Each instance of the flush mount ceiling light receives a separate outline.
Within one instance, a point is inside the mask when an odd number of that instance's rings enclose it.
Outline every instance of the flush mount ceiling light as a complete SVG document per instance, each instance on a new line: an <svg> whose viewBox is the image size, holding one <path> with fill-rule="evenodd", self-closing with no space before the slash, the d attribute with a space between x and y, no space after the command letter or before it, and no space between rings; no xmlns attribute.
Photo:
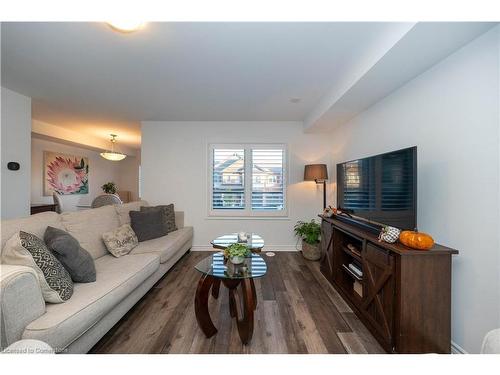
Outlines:
<svg viewBox="0 0 500 375"><path fill-rule="evenodd" d="M145 23L137 21L129 20L124 20L120 21L117 21L107 22L110 27L115 30L121 32L126 33L130 33L138 30L142 28L144 24Z"/></svg>
<svg viewBox="0 0 500 375"><path fill-rule="evenodd" d="M111 141L111 150L100 153L101 156L106 159L112 161L118 161L122 160L127 157L125 156L127 155L123 154L117 150L115 150L116 139L117 135L113 134L110 134L111 138L110 143Z"/></svg>

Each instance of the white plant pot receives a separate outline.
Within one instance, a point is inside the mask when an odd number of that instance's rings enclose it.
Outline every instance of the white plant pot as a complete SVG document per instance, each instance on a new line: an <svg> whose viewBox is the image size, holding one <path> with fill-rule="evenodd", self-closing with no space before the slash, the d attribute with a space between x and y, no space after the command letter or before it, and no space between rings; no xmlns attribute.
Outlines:
<svg viewBox="0 0 500 375"><path fill-rule="evenodd" d="M236 265L243 263L245 258L240 256L232 256L230 259L231 263L235 264Z"/></svg>
<svg viewBox="0 0 500 375"><path fill-rule="evenodd" d="M305 259L313 261L318 261L321 257L321 255L319 247L319 243L314 245L308 244L307 242L303 241L302 242L302 253Z"/></svg>

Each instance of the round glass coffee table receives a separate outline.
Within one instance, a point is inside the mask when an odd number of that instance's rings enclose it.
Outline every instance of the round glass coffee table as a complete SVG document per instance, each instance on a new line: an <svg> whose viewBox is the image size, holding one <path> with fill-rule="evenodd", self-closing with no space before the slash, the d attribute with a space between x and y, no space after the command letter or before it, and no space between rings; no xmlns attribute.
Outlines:
<svg viewBox="0 0 500 375"><path fill-rule="evenodd" d="M212 246L216 249L224 250L232 244L237 243L242 243L246 245L253 252L260 252L264 246L264 241L262 237L257 234L253 233L247 233L247 237L246 241L240 241L237 233L231 233L220 236L215 239L211 241Z"/></svg>
<svg viewBox="0 0 500 375"><path fill-rule="evenodd" d="M208 304L210 290L213 298L217 299L219 295L219 290L221 282L229 291L229 307L231 317L236 318L239 335L243 344L247 344L251 339L253 334L254 316L254 311L257 306L257 296L253 279L263 277L267 271L267 266L264 260L260 255L252 253L250 256L246 257L242 264L235 265L225 259L222 253L214 253L201 261L194 267L202 274L198 284L195 297L195 312L197 321L199 326L208 339L217 333L217 329L214 325L209 313Z"/></svg>

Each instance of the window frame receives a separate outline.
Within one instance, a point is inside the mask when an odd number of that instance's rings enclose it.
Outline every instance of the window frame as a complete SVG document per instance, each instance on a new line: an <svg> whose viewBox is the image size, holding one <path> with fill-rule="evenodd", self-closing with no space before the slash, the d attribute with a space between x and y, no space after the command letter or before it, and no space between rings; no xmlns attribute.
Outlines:
<svg viewBox="0 0 500 375"><path fill-rule="evenodd" d="M288 177L288 149L286 143L209 143L207 149L208 159L208 175L206 180L208 181L207 200L208 217L214 218L235 217L265 218L270 217L288 217L288 204L287 199ZM223 209L212 209L213 189L213 151L218 148L221 149L227 148L244 149L245 174L244 179L245 205L244 209L227 210ZM265 150L268 149L276 149L283 150L283 202L284 208L281 210L255 210L251 208L252 194L252 188L253 174L252 176L253 158L252 151L257 149Z"/></svg>

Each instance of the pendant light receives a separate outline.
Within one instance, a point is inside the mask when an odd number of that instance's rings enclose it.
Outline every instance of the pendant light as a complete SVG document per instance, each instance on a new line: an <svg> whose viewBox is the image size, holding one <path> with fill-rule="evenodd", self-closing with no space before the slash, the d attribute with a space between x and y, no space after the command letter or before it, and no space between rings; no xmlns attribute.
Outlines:
<svg viewBox="0 0 500 375"><path fill-rule="evenodd" d="M122 33L132 33L140 29L144 26L144 23L140 21L128 20L117 20L113 21L107 23L113 30L118 31Z"/></svg>
<svg viewBox="0 0 500 375"><path fill-rule="evenodd" d="M116 150L115 149L116 139L117 135L113 134L110 134L111 138L110 143L111 141L111 150L100 153L101 156L106 159L112 161L118 161L123 160L127 156Z"/></svg>
<svg viewBox="0 0 500 375"><path fill-rule="evenodd" d="M110 27L115 30L124 33L129 33L134 32L140 29L144 26L144 23L139 21L129 20L116 20L111 22L107 22Z"/></svg>

